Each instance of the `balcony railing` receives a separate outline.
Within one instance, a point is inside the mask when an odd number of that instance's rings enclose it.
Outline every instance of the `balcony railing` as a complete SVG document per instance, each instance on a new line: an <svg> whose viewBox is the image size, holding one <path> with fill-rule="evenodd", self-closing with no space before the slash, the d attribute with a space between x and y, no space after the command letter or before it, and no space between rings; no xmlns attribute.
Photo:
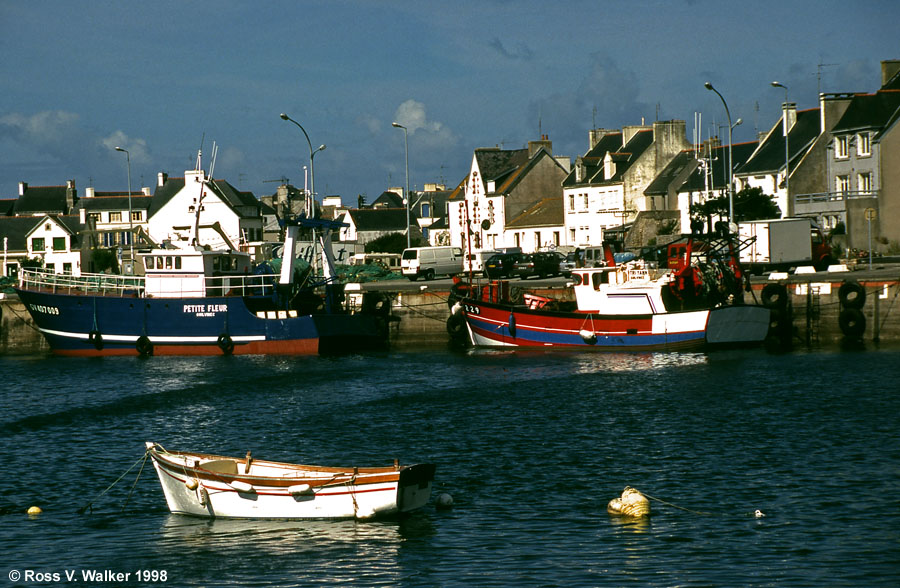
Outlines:
<svg viewBox="0 0 900 588"><path fill-rule="evenodd" d="M871 190L869 191L855 191L829 192L798 194L794 196L794 200L795 204L806 204L841 201L866 198L878 198L879 190Z"/></svg>

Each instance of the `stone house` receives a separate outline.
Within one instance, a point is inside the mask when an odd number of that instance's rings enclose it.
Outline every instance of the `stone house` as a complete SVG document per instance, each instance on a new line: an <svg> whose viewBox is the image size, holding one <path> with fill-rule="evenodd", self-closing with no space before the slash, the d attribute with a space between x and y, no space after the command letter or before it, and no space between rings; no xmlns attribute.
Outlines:
<svg viewBox="0 0 900 588"><path fill-rule="evenodd" d="M562 198L562 182L569 170L569 158L552 156L552 142L545 136L539 141L529 141L527 148L511 150L496 148L479 148L475 150L469 174L448 199L448 229L450 233L450 245L476 251L514 246L516 231L507 231L507 223L542 201ZM523 249L533 250L533 244L522 244Z"/></svg>

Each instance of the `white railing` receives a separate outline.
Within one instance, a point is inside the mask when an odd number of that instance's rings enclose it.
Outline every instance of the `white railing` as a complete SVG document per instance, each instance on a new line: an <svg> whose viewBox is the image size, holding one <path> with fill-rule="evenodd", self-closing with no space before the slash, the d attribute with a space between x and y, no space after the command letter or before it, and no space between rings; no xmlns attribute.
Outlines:
<svg viewBox="0 0 900 588"><path fill-rule="evenodd" d="M798 194L794 196L794 203L803 204L851 200L865 198L878 198L879 190L871 190L868 191L823 192L817 193Z"/></svg>
<svg viewBox="0 0 900 588"><path fill-rule="evenodd" d="M20 287L24 290L39 290L57 293L85 294L107 296L136 297L145 297L146 278L142 276L125 276L113 274L98 274L84 273L79 276L68 274L58 274L45 269L23 269L20 275ZM205 292L207 297L220 296L268 296L272 294L278 279L278 275L255 275L247 274L235 276L225 275L205 278ZM175 292L153 295L157 297L176 298L185 295L198 296L199 292ZM157 279L167 281L167 277L163 276ZM173 276L173 283L179 279Z"/></svg>

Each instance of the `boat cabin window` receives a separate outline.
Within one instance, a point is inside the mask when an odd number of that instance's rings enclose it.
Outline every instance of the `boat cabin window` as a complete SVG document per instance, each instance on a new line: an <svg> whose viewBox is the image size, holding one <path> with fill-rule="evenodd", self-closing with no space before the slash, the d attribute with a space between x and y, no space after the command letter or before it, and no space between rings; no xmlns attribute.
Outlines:
<svg viewBox="0 0 900 588"><path fill-rule="evenodd" d="M150 270L155 269L159 270L166 269L173 269L180 270L182 267L182 260L180 256L146 256L144 259L146 269Z"/></svg>
<svg viewBox="0 0 900 588"><path fill-rule="evenodd" d="M146 270L147 269L154 269L154 258L149 256L144 258L144 262Z"/></svg>
<svg viewBox="0 0 900 588"><path fill-rule="evenodd" d="M609 276L610 272L606 271L596 272L592 274L592 285L595 290L599 289L601 284L609 284Z"/></svg>

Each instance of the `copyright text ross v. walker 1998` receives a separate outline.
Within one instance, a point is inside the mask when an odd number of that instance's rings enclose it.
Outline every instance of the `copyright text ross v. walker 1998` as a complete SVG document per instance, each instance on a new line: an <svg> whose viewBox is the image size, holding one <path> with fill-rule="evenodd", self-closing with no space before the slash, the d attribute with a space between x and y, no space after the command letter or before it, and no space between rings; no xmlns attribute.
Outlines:
<svg viewBox="0 0 900 588"><path fill-rule="evenodd" d="M123 582L164 583L169 580L167 570L148 570L138 569L126 572L110 570L76 569L67 569L62 571L38 570L27 569L23 570L12 569L8 574L10 581L17 582L40 584L56 584L61 582L102 583L113 585L117 585Z"/></svg>

